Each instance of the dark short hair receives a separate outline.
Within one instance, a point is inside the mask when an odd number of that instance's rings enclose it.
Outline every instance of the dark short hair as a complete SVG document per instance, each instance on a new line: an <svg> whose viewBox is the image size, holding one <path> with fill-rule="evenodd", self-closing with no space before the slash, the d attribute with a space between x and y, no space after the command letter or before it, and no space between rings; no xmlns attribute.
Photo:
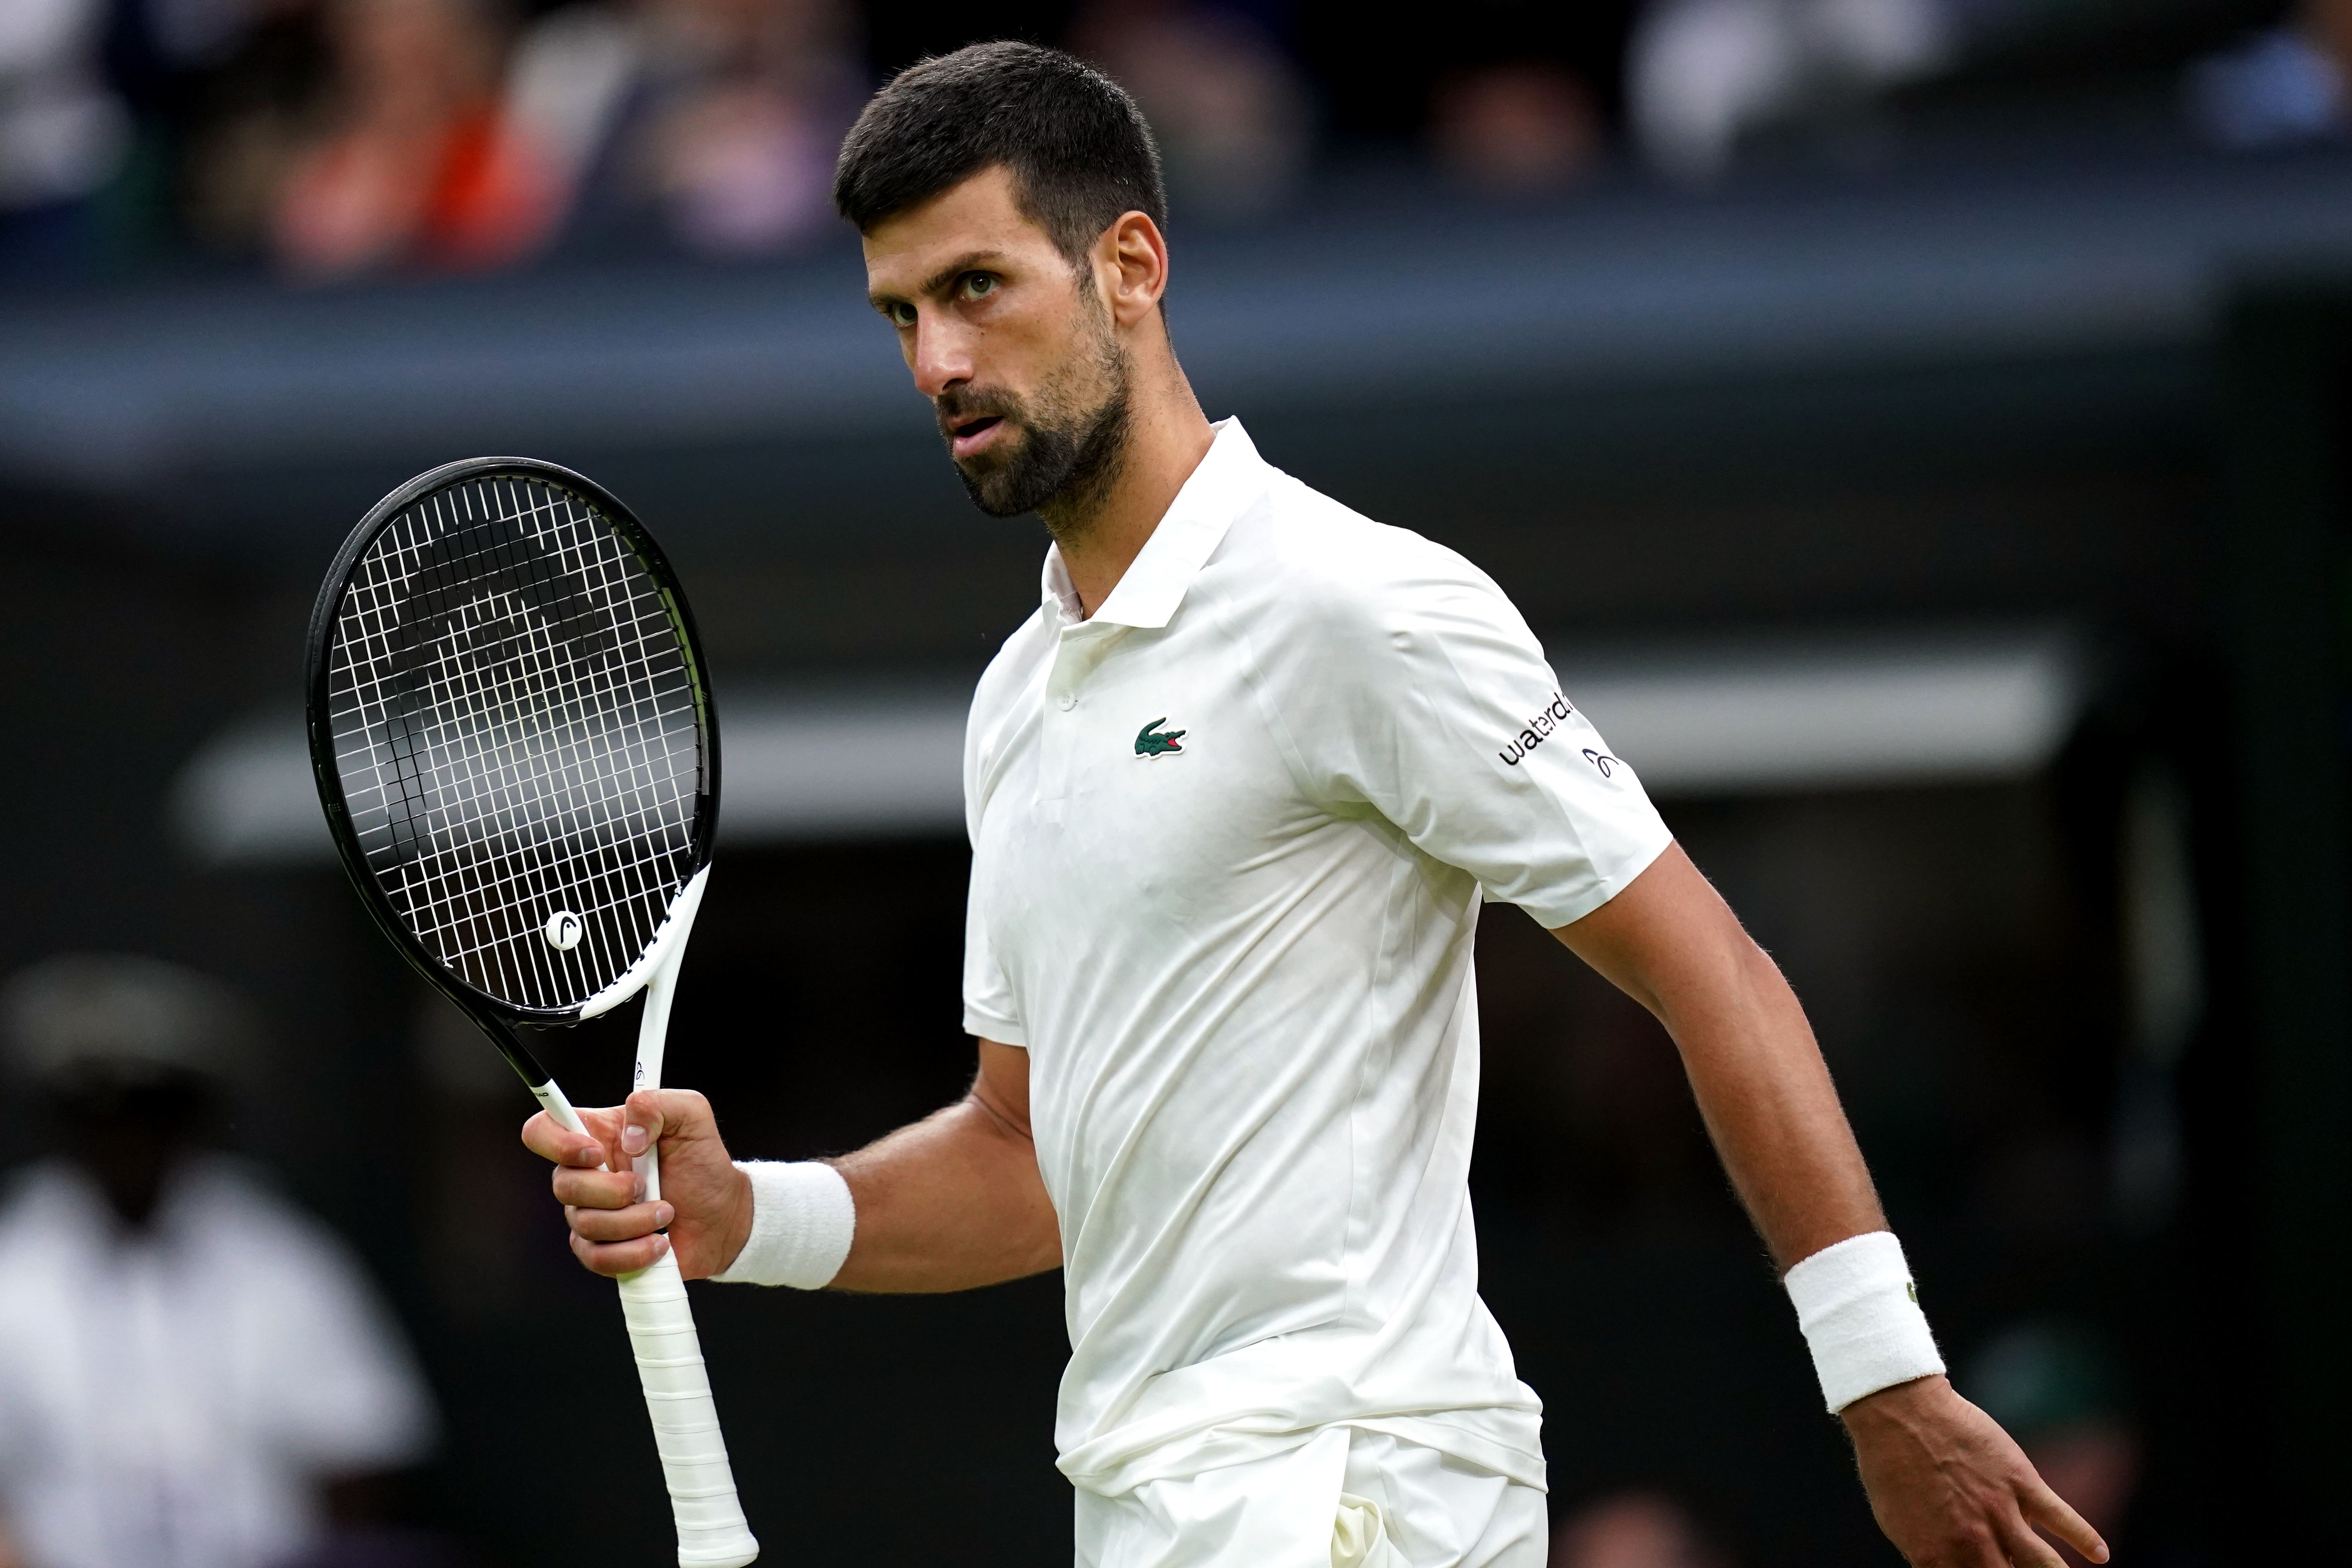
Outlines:
<svg viewBox="0 0 2352 1568"><path fill-rule="evenodd" d="M1122 213L1139 210L1165 227L1166 198L1159 153L1145 120L1125 89L1068 53L1017 41L980 43L922 61L899 73L870 100L844 141L836 168L833 195L839 213L863 232L994 165L1010 170L1020 207L1075 264Z"/></svg>

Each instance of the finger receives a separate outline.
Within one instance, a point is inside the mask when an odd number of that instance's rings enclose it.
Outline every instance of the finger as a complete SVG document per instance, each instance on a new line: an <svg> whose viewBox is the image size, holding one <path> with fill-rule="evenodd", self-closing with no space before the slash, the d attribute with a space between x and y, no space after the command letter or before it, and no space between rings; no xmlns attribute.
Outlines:
<svg viewBox="0 0 2352 1568"><path fill-rule="evenodd" d="M2032 1473L2017 1486L2024 1519L2045 1529L2095 1563L2106 1563L2110 1551L2099 1533L2035 1473Z"/></svg>
<svg viewBox="0 0 2352 1568"><path fill-rule="evenodd" d="M1997 1532L1984 1524L1966 1525L1953 1521L1948 1533L1922 1546L1919 1542L1896 1543L1906 1562L1920 1568L2010 1568L2011 1561Z"/></svg>
<svg viewBox="0 0 2352 1568"><path fill-rule="evenodd" d="M665 1140L690 1139L709 1134L713 1129L708 1100L697 1091L673 1089L648 1089L633 1092L623 1109L622 1150L632 1158Z"/></svg>
<svg viewBox="0 0 2352 1568"><path fill-rule="evenodd" d="M645 1184L642 1177L625 1167L618 1171L584 1171L574 1168L559 1168L553 1174L551 1185L556 1199L568 1206L609 1211L620 1210L641 1201Z"/></svg>
<svg viewBox="0 0 2352 1568"><path fill-rule="evenodd" d="M534 1114L522 1125L521 1141L532 1152L559 1164L595 1163L593 1160L583 1162L580 1155L591 1150L598 1151L601 1159L601 1145L593 1138L562 1127L543 1110Z"/></svg>
<svg viewBox="0 0 2352 1568"><path fill-rule="evenodd" d="M631 1094L622 1109L620 1147L623 1156L633 1159L642 1155L658 1143L670 1126L672 1108L667 1103L670 1090L639 1090Z"/></svg>
<svg viewBox="0 0 2352 1568"><path fill-rule="evenodd" d="M625 1106L625 1121L645 1128L651 1140L680 1141L710 1136L715 1132L715 1123L707 1099L698 1091L666 1089L634 1092Z"/></svg>
<svg viewBox="0 0 2352 1568"><path fill-rule="evenodd" d="M2003 1521L1999 1533L2008 1562L2016 1568L2066 1568L2064 1559L2020 1515Z"/></svg>
<svg viewBox="0 0 2352 1568"><path fill-rule="evenodd" d="M572 1206L567 1210L567 1220L574 1235L594 1243L615 1243L634 1240L667 1227L673 1220L676 1213L669 1203L637 1203L619 1209Z"/></svg>
<svg viewBox="0 0 2352 1568"><path fill-rule="evenodd" d="M618 1108L585 1110L578 1112L588 1131L584 1134L565 1128L542 1110L524 1123L521 1139L531 1151L560 1164L595 1165L610 1162L609 1145L614 1141Z"/></svg>
<svg viewBox="0 0 2352 1568"><path fill-rule="evenodd" d="M621 1243L606 1244L593 1243L573 1233L569 1240L575 1257L593 1272L611 1279L636 1272L656 1262L669 1248L668 1237L656 1234Z"/></svg>

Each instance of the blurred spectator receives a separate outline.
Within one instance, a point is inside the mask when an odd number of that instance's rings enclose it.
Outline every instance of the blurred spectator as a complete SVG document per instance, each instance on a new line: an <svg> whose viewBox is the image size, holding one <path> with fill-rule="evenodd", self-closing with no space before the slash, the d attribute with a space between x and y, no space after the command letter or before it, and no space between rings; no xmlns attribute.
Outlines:
<svg viewBox="0 0 2352 1568"><path fill-rule="evenodd" d="M500 131L498 94L499 43L479 0L326 0L332 67L331 116L287 173L273 216L274 249L289 274L317 281L399 266L457 269L488 268L516 258L541 228L551 191Z"/></svg>
<svg viewBox="0 0 2352 1568"><path fill-rule="evenodd" d="M1307 89L1296 68L1260 20L1240 10L1185 0L1097 0L1077 17L1071 46L1129 89L1159 138L1172 202L1180 211L1216 220L1253 217L1272 210L1291 194L1307 166L1310 128Z"/></svg>
<svg viewBox="0 0 2352 1568"><path fill-rule="evenodd" d="M259 255L268 247L279 191L331 110L328 89L333 71L323 0L150 0L129 5L116 47L142 89L137 104L169 160L173 203L189 237L207 251L241 256Z"/></svg>
<svg viewBox="0 0 2352 1568"><path fill-rule="evenodd" d="M2341 137L2352 124L2352 95L2347 95L2347 73L2352 73L2352 0L2305 0L2293 19L2192 66L2188 81L2191 115L2208 137L2225 147L2242 151Z"/></svg>
<svg viewBox="0 0 2352 1568"><path fill-rule="evenodd" d="M2020 1323L1999 1335L1968 1364L1959 1390L2000 1422L2021 1443L2046 1482L2112 1542L2120 1534L2139 1473L2141 1440L2126 1400L2116 1357L2104 1336L2083 1325L2047 1321ZM2083 1564L2085 1561L2063 1545L2057 1549L2069 1564Z"/></svg>
<svg viewBox="0 0 2352 1568"><path fill-rule="evenodd" d="M1628 67L1629 116L1640 149L1653 164L1671 176L1701 182L1722 173L1742 136L1754 130L1865 100L1942 68L1952 55L1957 17L1944 0L1656 0L1644 13L1632 40Z"/></svg>
<svg viewBox="0 0 2352 1568"><path fill-rule="evenodd" d="M92 198L117 174L130 144L129 120L122 104L103 84L100 58L108 9L106 0L6 0L0 4L0 267L12 271L65 270L85 258L92 243Z"/></svg>
<svg viewBox="0 0 2352 1568"><path fill-rule="evenodd" d="M17 975L0 994L0 1029L16 1078L39 1087L55 1112L63 1152L26 1170L0 1218L0 1561L30 1568L265 1568L304 1552L331 1563L335 1513L364 1511L373 1479L418 1461L429 1444L434 1417L404 1345L353 1262L333 1238L200 1140L208 1111L249 1034L240 1007L221 987L170 964L131 956L58 957ZM344 1558L410 1565L432 1561L387 1537L366 1537Z"/></svg>
<svg viewBox="0 0 2352 1568"><path fill-rule="evenodd" d="M830 180L838 142L863 99L865 83L850 46L850 25L835 0L603 0L550 15L526 35L509 76L508 105L520 159L543 171L553 198L536 209L531 244L545 245L562 234L607 237L652 227L690 251L713 257L751 257L780 252L831 228Z"/></svg>
<svg viewBox="0 0 2352 1568"><path fill-rule="evenodd" d="M1712 1542L1694 1516L1675 1500L1655 1492L1635 1490L1609 1495L1584 1506L1555 1528L1549 1556L1549 1568L1729 1568L1730 1559Z"/></svg>
<svg viewBox="0 0 2352 1568"><path fill-rule="evenodd" d="M1459 72L1440 85L1433 107L1433 134L1439 154L1449 168L1477 184L1501 191L1535 191L1562 185L1595 167L1604 151L1604 130L1596 97L1585 83L1557 62L1526 60Z"/></svg>

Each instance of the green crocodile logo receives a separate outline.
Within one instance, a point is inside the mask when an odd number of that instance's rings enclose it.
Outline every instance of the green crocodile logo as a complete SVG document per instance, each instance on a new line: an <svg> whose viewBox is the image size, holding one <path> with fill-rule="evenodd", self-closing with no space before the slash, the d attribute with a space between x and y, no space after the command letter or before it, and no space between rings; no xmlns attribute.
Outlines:
<svg viewBox="0 0 2352 1568"><path fill-rule="evenodd" d="M1168 721L1164 716L1147 722L1139 732L1134 742L1135 755L1145 757L1155 757L1165 754L1181 754L1182 750L1179 740L1189 731L1181 730L1156 733L1157 727Z"/></svg>

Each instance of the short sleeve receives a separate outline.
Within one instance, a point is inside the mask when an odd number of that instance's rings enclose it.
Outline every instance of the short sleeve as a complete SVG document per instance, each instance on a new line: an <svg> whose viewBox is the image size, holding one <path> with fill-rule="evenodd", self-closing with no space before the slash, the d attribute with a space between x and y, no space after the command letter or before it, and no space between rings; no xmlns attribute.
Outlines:
<svg viewBox="0 0 2352 1568"><path fill-rule="evenodd" d="M991 683L984 678L967 726L963 768L963 782L968 835L975 854L968 894L963 981L963 1028L972 1036L1007 1045L1026 1047L1026 1036L1009 984L991 944L983 912L983 866L981 855L982 818L985 805L980 754L982 709L987 700Z"/></svg>
<svg viewBox="0 0 2352 1568"><path fill-rule="evenodd" d="M1010 987L993 952L981 910L982 894L979 865L975 859L972 886L968 899L963 984L963 1028L972 1036L1007 1045L1026 1047L1027 1039Z"/></svg>
<svg viewBox="0 0 2352 1568"><path fill-rule="evenodd" d="M1653 862L1672 838L1636 776L1565 694L1530 629L1496 584L1456 554L1402 531L1381 530L1388 541L1344 581L1316 585L1300 668L1274 686L1308 694L1286 705L1284 717L1310 792L1338 810L1370 806L1430 857L1474 875L1490 898L1519 905L1548 929L1569 924L1604 904Z"/></svg>

